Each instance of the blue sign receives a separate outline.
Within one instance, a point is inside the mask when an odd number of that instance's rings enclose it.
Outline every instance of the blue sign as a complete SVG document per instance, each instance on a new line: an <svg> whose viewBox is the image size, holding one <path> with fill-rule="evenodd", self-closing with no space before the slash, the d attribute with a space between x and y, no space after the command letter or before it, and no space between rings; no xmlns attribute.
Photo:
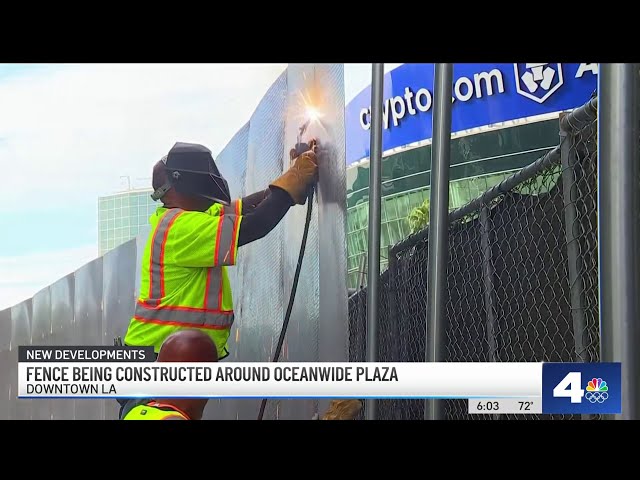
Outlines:
<svg viewBox="0 0 640 480"><path fill-rule="evenodd" d="M568 110L578 107L587 102L597 86L598 64L524 63L497 63L493 64L455 64L452 106L452 133L512 120ZM404 64L385 75L383 93L383 151L432 138L432 125L434 64ZM360 92L347 106L346 113L347 165L369 156L370 146L370 125L371 87Z"/></svg>
<svg viewBox="0 0 640 480"><path fill-rule="evenodd" d="M542 414L621 414L621 363L544 363L542 374Z"/></svg>

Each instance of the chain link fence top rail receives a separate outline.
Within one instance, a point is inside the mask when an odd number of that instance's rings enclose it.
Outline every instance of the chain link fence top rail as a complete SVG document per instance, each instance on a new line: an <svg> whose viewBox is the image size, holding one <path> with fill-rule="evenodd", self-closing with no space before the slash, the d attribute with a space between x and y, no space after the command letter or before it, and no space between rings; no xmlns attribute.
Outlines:
<svg viewBox="0 0 640 480"><path fill-rule="evenodd" d="M597 145L596 98L586 104L561 118L559 146L465 206L450 213L449 220L446 307L446 362L550 362L599 361L597 241ZM425 362L427 294L428 227L390 248L389 267L380 277L379 361ZM365 361L366 317L366 288L349 299L350 361ZM424 402L420 400L380 400L379 419L422 419ZM479 419L487 416L468 415L467 400L447 400L445 404L445 419ZM572 419L580 416L503 415L495 418L526 419L547 418Z"/></svg>

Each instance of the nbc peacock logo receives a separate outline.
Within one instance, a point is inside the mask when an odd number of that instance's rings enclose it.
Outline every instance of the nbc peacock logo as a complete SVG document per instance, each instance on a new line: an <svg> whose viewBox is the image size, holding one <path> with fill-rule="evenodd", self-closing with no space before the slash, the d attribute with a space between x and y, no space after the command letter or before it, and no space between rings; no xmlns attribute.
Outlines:
<svg viewBox="0 0 640 480"><path fill-rule="evenodd" d="M589 402L594 403L604 403L608 398L608 387L606 381L600 378L593 378L587 384L585 397Z"/></svg>

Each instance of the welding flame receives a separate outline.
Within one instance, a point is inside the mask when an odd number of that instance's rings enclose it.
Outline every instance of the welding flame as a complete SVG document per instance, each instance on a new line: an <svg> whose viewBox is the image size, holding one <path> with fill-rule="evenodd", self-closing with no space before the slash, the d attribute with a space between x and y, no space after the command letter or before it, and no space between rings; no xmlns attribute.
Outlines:
<svg viewBox="0 0 640 480"><path fill-rule="evenodd" d="M321 122L324 115L320 107L320 103L321 97L316 89L311 87L304 90L296 92L296 100L293 104L297 104L295 108L298 113L296 116L300 121L310 123L308 124Z"/></svg>
<svg viewBox="0 0 640 480"><path fill-rule="evenodd" d="M314 122L320 119L322 115L320 111L314 107L312 106L306 106L305 113L306 118L312 122Z"/></svg>
<svg viewBox="0 0 640 480"><path fill-rule="evenodd" d="M301 90L294 93L294 100L291 106L296 112L293 116L294 121L300 125L298 135L298 142L305 135L309 135L309 130L313 131L313 136L326 134L327 130L323 120L327 113L323 108L323 96L321 91L314 83Z"/></svg>

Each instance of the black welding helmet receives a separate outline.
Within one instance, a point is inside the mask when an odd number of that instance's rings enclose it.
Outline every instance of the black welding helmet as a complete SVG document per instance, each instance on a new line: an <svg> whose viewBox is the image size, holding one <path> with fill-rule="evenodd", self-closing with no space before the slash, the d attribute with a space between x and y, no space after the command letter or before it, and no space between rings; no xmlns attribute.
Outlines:
<svg viewBox="0 0 640 480"><path fill-rule="evenodd" d="M153 200L159 200L169 189L173 188L178 192L183 194L202 197L215 202L227 205L231 203L229 188L227 182L220 173L214 161L211 151L202 145L177 142L162 160L165 165L168 182L156 190L152 195Z"/></svg>

